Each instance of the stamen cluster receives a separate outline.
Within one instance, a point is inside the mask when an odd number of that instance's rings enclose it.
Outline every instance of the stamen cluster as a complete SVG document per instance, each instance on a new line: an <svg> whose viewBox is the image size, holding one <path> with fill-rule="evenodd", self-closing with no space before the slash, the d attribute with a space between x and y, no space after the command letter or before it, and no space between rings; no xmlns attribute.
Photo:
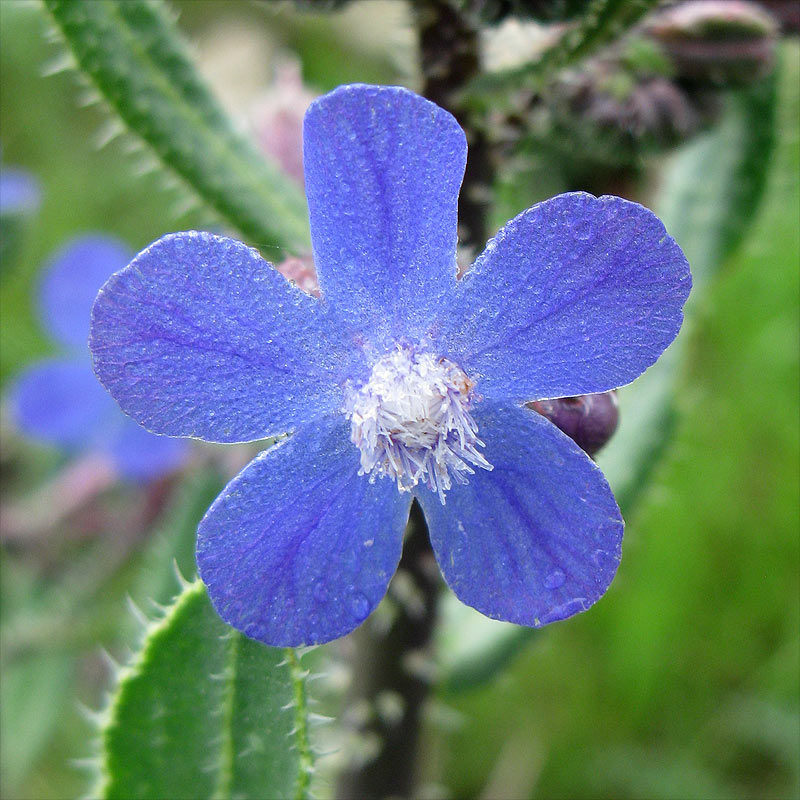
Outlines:
<svg viewBox="0 0 800 800"><path fill-rule="evenodd" d="M351 421L351 439L361 451L361 474L369 474L371 483L378 477L389 477L396 481L400 492L408 491L421 482L437 493L444 505L446 491L452 487L451 478L461 484L467 483L467 475L475 473L470 464L491 471L491 466L477 449L485 444L477 437L478 427L469 412L472 403L474 383L457 365L447 359L401 346L384 356L374 365L369 380L358 388L348 387L346 409Z"/></svg>

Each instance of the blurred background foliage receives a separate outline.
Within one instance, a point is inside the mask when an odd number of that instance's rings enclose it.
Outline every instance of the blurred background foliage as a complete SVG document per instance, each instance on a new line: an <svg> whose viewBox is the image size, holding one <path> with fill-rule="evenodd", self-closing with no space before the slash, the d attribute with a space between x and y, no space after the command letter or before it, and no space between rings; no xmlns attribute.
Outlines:
<svg viewBox="0 0 800 800"><path fill-rule="evenodd" d="M700 159L684 183L712 190L680 225L687 254L709 259L702 220L727 213L726 245L695 297L682 340L673 415L654 417L672 429L670 438L628 515L623 565L606 598L591 611L518 642L488 680L440 683L424 723L421 796L436 798L783 798L800 796L800 617L798 359L800 172L800 47L791 34L779 44L774 72L775 112L748 118L756 155L731 181L724 157L738 146L725 127L744 89L716 93L682 78L680 99L668 91L654 116L629 89L643 73L649 86L675 69L641 36L581 72L561 73L554 89L535 94L524 88L503 97L504 119L484 118L497 155L492 212L493 227L533 203L563 189L612 191L660 208L677 160L687 155L673 148L691 135L710 136L717 159ZM69 505L69 458L18 436L6 407L2 417L2 518L0 792L6 798L78 797L88 786L79 764L95 753L93 714L112 685L113 661L125 661L137 641L137 623L128 603L167 602L177 588L172 565L192 576L194 528L211 500L254 450L202 448L186 470L147 486L108 485L78 506ZM3 164L24 167L42 182L42 206L27 218L4 221L0 300L0 376L6 386L25 365L55 350L37 321L35 286L49 255L73 234L111 232L138 250L167 231L219 225L215 217L156 169L131 136L112 137L107 115L63 67L63 48L47 35L51 24L38 2L0 2L0 136ZM299 71L306 94L290 81L301 111L308 97L349 81L420 86L409 8L404 2L353 2L332 13L309 1L300 12L289 3L186 1L172 4L219 99L244 130L276 99L276 76ZM602 126L609 109L607 90L626 101L626 119L656 121L642 134L619 138L637 126ZM620 441L647 394L622 390ZM504 16L537 3L483 3L494 32ZM729 195L763 179L761 200L738 208ZM599 460L618 490L625 483L612 446ZM280 259L280 250L260 241L265 256ZM561 17L575 15L575 4L564 3Z"/></svg>

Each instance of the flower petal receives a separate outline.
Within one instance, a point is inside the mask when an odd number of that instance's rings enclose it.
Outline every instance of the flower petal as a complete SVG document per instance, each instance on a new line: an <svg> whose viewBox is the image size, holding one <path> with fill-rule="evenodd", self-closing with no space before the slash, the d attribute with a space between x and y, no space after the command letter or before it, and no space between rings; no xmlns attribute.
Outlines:
<svg viewBox="0 0 800 800"><path fill-rule="evenodd" d="M623 521L607 483L596 465L567 437L548 421L529 409L485 403L474 414L486 444L484 455L493 466L493 471L477 470L466 485L452 488L444 507L434 493L421 489L417 494L428 522L432 544L445 579L460 599L489 617L535 627L560 620L587 609L606 592L620 561Z"/></svg>
<svg viewBox="0 0 800 800"><path fill-rule="evenodd" d="M115 415L121 419L107 445L120 476L128 480L138 482L148 482L173 472L185 461L191 448L185 440L152 434L115 409Z"/></svg>
<svg viewBox="0 0 800 800"><path fill-rule="evenodd" d="M233 240L198 231L166 235L137 256L127 268L113 276L102 289L93 309L90 345L97 375L126 413L152 432L226 442L253 440L289 430L341 406L343 376L353 352L334 327L323 304L288 284L257 252Z"/></svg>
<svg viewBox="0 0 800 800"><path fill-rule="evenodd" d="M358 475L359 451L349 440L349 424L338 414L301 429L296 434L257 457L219 496L198 527L197 565L215 607L223 619L252 638L278 647L325 642L343 635L357 627L379 603L398 564L411 498L400 494L393 482L380 480L371 485L367 477Z"/></svg>
<svg viewBox="0 0 800 800"><path fill-rule="evenodd" d="M466 161L466 141L462 130L449 112L401 87L344 86L313 102L307 111L304 127L304 163L313 248L323 296L372 342L386 350L390 338L422 335L434 312L455 284L458 194Z"/></svg>
<svg viewBox="0 0 800 800"><path fill-rule="evenodd" d="M58 251L44 273L39 290L39 302L42 321L54 339L66 347L79 349L84 357L88 346L89 323L92 306L99 290L111 275L127 265L133 254L128 246L114 237L103 235L87 235L71 240Z"/></svg>
<svg viewBox="0 0 800 800"><path fill-rule="evenodd" d="M98 383L89 366L88 359L54 360L42 362L29 368L18 377L10 391L11 412L21 432L46 443L69 449L90 449L98 444L99 431L109 414L118 413L108 395Z"/></svg>
<svg viewBox="0 0 800 800"><path fill-rule="evenodd" d="M600 392L629 383L653 363L676 336L682 321L682 308L691 288L691 274L683 253L652 212L635 203L614 197L596 198L583 192L561 195L532 207L507 224L491 242L461 282L453 302L442 317L443 349L467 370L480 376L478 392L488 397L518 402Z"/></svg>

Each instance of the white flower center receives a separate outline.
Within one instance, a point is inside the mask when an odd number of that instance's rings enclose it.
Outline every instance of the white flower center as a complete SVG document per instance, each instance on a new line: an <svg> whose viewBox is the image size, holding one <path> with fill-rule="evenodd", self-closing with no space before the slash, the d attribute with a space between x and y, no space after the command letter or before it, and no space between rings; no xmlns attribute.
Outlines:
<svg viewBox="0 0 800 800"><path fill-rule="evenodd" d="M361 387L347 386L345 410L351 421L351 439L361 452L361 474L369 474L371 483L377 477L389 477L397 481L399 491L409 491L421 481L438 494L443 504L452 479L461 484L467 483L466 475L475 473L470 464L491 471L491 466L477 449L485 444L477 437L478 427L469 412L472 403L474 382L453 362L429 353L416 353L406 347L398 347L383 357L374 365L369 380Z"/></svg>

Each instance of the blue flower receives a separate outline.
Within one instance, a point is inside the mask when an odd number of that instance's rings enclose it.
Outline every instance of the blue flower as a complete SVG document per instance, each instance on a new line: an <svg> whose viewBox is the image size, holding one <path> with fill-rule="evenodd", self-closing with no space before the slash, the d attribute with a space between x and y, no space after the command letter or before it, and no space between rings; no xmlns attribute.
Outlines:
<svg viewBox="0 0 800 800"><path fill-rule="evenodd" d="M9 167L0 170L0 216L30 214L37 210L41 201L41 189L37 180L30 172L17 168Z"/></svg>
<svg viewBox="0 0 800 800"><path fill-rule="evenodd" d="M94 377L87 348L91 307L98 290L110 275L129 263L131 252L123 243L109 236L87 235L70 241L55 256L43 275L38 294L39 315L47 330L65 354L45 360L31 366L20 375L10 390L11 412L21 433L72 453L98 452L108 456L122 478L138 481L150 480L174 470L187 455L187 445L179 440L152 435L123 415Z"/></svg>
<svg viewBox="0 0 800 800"><path fill-rule="evenodd" d="M379 603L397 566L412 497L420 501L443 577L462 601L497 619L538 627L585 610L607 590L620 560L623 521L610 490L596 464L548 420L522 405L527 401L605 391L631 381L656 360L678 332L691 281L688 262L655 216L640 205L613 197L565 194L532 207L504 226L462 280L456 280L457 200L466 160L466 139L452 115L401 87L342 86L309 106L304 125L305 179L321 300L298 291L246 245L203 232L178 233L159 239L105 285L93 309L91 343L97 375L127 413L153 432L222 442L242 442L288 432L292 435L258 457L224 489L198 526L198 568L220 617L256 640L283 646L325 642L355 629Z"/></svg>

